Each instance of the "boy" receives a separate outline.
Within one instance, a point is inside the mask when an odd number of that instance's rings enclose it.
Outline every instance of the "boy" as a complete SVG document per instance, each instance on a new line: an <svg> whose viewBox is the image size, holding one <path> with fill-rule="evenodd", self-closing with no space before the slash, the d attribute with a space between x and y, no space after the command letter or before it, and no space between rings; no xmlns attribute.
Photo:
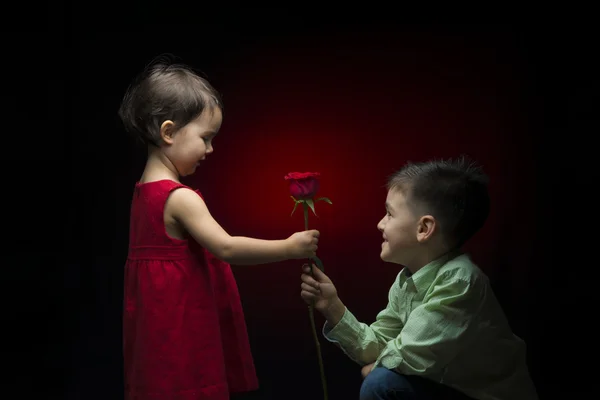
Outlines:
<svg viewBox="0 0 600 400"><path fill-rule="evenodd" d="M339 347L353 360L362 366L363 381L360 393L360 400L383 399L426 399L537 400L537 393L528 373L524 341L513 334L483 272L459 248L482 227L489 213L489 201L486 175L477 167L463 158L456 160L409 163L389 179L385 216L377 226L383 235L381 260L403 266L389 292L387 307L377 315L376 321L370 325L359 322L341 301L331 280L317 268L303 267L301 297L313 306L327 318L323 330L325 338Z"/></svg>

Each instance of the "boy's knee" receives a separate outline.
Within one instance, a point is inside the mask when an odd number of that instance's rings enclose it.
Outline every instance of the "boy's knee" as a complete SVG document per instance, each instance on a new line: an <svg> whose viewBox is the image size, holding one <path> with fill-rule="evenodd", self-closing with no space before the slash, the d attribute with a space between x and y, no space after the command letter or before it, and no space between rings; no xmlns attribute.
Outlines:
<svg viewBox="0 0 600 400"><path fill-rule="evenodd" d="M411 392L411 388L410 384L405 377L392 371L382 367L377 367L371 371L363 381L360 391L360 400L393 400L410 399ZM409 396L404 398L403 394Z"/></svg>

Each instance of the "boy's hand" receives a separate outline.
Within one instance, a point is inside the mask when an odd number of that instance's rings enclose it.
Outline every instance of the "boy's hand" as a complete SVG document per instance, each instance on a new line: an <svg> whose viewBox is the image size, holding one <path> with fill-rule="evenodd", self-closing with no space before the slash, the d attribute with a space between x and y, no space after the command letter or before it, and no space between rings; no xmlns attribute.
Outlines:
<svg viewBox="0 0 600 400"><path fill-rule="evenodd" d="M361 370L361 374L363 379L371 372L374 366L375 362L372 363L364 366L363 366Z"/></svg>
<svg viewBox="0 0 600 400"><path fill-rule="evenodd" d="M337 290L329 277L313 264L312 268L313 276L310 275L311 271L311 267L306 264L303 267L303 273L301 277L302 282L301 287L301 297L307 304L312 305L320 312L322 313L331 325L335 326L343 316L345 311L345 307L337 295Z"/></svg>
<svg viewBox="0 0 600 400"><path fill-rule="evenodd" d="M306 230L308 231L297 232L290 236L286 241L288 245L289 257L291 259L295 259L308 258L316 256L317 245L320 234L319 230Z"/></svg>

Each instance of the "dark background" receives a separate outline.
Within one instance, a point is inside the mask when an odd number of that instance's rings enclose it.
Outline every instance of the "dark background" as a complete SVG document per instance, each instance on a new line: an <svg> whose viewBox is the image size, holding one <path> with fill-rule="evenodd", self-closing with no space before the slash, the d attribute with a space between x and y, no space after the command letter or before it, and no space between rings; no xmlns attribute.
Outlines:
<svg viewBox="0 0 600 400"><path fill-rule="evenodd" d="M225 97L224 123L215 143L215 152L188 183L201 190L212 213L230 234L270 239L283 238L303 228L301 213L290 214L293 205L282 176L291 171L319 171L322 175L321 195L329 197L334 204L317 203L318 218L310 216L310 227L321 230L319 255L346 305L364 322L371 322L386 303L388 289L400 269L379 259L381 236L375 226L384 213L386 177L407 162L467 154L479 161L491 178L492 212L487 224L466 247L490 278L515 332L528 342L530 369L542 399L558 393L574 399L589 393L595 360L591 355L597 341L592 327L593 281L593 233L593 216L586 201L594 195L589 186L595 173L590 135L597 135L598 64L594 58L595 29L583 21L570 20L570 27L529 21L500 24L442 24L336 23L299 18L212 17L194 25L191 14L165 24L141 21L136 33L111 31L107 25L95 30L72 11L73 25L60 35L68 44L69 68L50 84L50 107L63 107L67 139L57 147L66 166L58 177L36 181L36 190L44 192L47 207L61 207L49 217L65 234L46 230L43 240L36 240L29 255L42 267L34 282L42 300L19 300L25 311L15 313L16 335L31 334L38 339L11 351L17 386L26 391L45 392L45 398L92 399L122 399L121 321L123 268L127 252L129 202L134 184L143 170L145 154L126 137L115 113L129 81L155 56L168 51L201 71ZM248 329L261 387L247 399L322 399L318 366L306 307L299 297L300 261L256 266L234 268L246 313ZM331 400L358 397L361 370L328 342L321 341ZM122 18L133 17L131 9Z"/></svg>

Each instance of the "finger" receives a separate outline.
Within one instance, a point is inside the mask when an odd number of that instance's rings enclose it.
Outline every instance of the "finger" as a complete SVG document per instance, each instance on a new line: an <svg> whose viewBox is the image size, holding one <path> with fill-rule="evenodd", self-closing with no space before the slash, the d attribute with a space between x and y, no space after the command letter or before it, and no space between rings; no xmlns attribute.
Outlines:
<svg viewBox="0 0 600 400"><path fill-rule="evenodd" d="M311 230L311 233L313 237L318 238L320 236L320 232L317 230Z"/></svg>
<svg viewBox="0 0 600 400"><path fill-rule="evenodd" d="M306 301L311 303L315 301L317 298L317 296L309 292L302 290L300 294L302 299Z"/></svg>
<svg viewBox="0 0 600 400"><path fill-rule="evenodd" d="M302 282L308 285L317 289L321 288L320 287L319 282L318 282L309 275L305 274L304 273L301 277Z"/></svg>
<svg viewBox="0 0 600 400"><path fill-rule="evenodd" d="M331 282L331 281L327 275L319 268L315 265L313 263L312 273L313 271L313 277L319 282Z"/></svg>
<svg viewBox="0 0 600 400"><path fill-rule="evenodd" d="M302 282L301 287L302 290L315 295L319 295L320 291L316 288L305 283L303 283Z"/></svg>
<svg viewBox="0 0 600 400"><path fill-rule="evenodd" d="M311 270L311 268L308 264L304 264L302 267L302 270L304 274L310 274Z"/></svg>

